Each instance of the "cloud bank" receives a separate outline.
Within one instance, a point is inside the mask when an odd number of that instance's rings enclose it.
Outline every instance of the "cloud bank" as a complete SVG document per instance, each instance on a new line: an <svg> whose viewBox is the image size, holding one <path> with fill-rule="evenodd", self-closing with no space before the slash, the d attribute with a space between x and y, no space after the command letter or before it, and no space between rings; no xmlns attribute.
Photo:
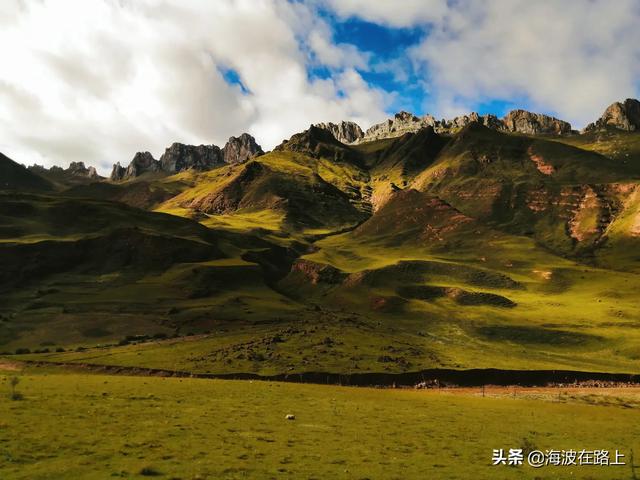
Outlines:
<svg viewBox="0 0 640 480"><path fill-rule="evenodd" d="M580 127L597 118L607 105L617 100L637 96L640 75L640 3L636 0L621 0L614 2L606 0L482 0L432 0L403 2L399 9L396 2L356 0L328 0L324 3L332 8L343 18L356 17L394 27L423 28L426 33L420 43L410 48L407 54L411 59L425 91L425 110L444 116L465 113L484 103L500 101L513 102L531 109L556 114Z"/></svg>
<svg viewBox="0 0 640 480"><path fill-rule="evenodd" d="M580 127L596 118L610 102L638 95L640 63L640 3L636 0L535 0L404 0L401 7L392 0L310 0L305 2L278 0L5 0L0 3L0 151L21 162L66 165L72 161L85 161L106 174L113 162L127 162L137 150L149 150L157 157L171 142L223 144L229 136L249 131L267 149L313 122L351 119L366 127L385 118L400 93L387 84L375 83L376 74L389 73L396 79L411 85L412 105L424 105L423 113L448 116L493 105L515 105L561 117ZM394 31L420 31L414 42L392 58L382 58L370 45L361 48L358 38L334 40L335 26L351 19L374 23Z"/></svg>
<svg viewBox="0 0 640 480"><path fill-rule="evenodd" d="M23 163L67 165L70 161L86 161L106 173L114 161L127 162L137 150L148 150L157 156L172 142L223 144L229 137L246 131L253 134L267 149L313 122L350 118L365 124L383 119L389 95L363 81L357 69L366 69L368 59L352 45L333 43L330 27L307 6L271 0L162 1L140 0L79 0L27 2L6 0L0 10L0 57L4 66L0 87L0 151ZM325 67L331 74L326 78L312 78L308 72L313 67ZM230 72L236 81L229 81Z"/></svg>

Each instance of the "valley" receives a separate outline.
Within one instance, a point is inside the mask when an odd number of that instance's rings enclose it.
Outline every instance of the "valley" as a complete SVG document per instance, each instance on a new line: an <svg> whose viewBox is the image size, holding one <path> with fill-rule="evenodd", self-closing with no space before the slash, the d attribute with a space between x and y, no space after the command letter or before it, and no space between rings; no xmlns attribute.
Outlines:
<svg viewBox="0 0 640 480"><path fill-rule="evenodd" d="M329 130L313 126L265 154L250 136L233 137L224 149L172 145L159 162L137 154L123 179L120 172L111 181L99 180L83 166L67 171L88 178L63 185L65 176L57 171L56 182L10 165L23 192L7 191L0 196L3 303L0 307L0 351L48 361L81 362L226 374L413 372L429 369L552 369L635 374L639 368L637 228L640 151L635 148L636 133L614 130L560 135L506 132L470 120L457 120L439 134L430 125L370 142L340 143ZM393 122L417 121L399 114Z"/></svg>

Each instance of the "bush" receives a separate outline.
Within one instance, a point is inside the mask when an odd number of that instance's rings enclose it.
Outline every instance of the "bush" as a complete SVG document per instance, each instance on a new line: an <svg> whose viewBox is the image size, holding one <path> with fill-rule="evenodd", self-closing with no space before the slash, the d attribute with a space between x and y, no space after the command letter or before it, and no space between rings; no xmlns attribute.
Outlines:
<svg viewBox="0 0 640 480"><path fill-rule="evenodd" d="M61 352L65 352L65 349L62 347L58 347L57 349L56 347L56 352L60 353Z"/></svg>
<svg viewBox="0 0 640 480"><path fill-rule="evenodd" d="M10 396L11 400L18 401L16 400L21 400L24 398L22 394L16 391L16 387L20 382L20 378L16 376L12 376L10 380L10 385L12 389L11 395Z"/></svg>
<svg viewBox="0 0 640 480"><path fill-rule="evenodd" d="M163 475L152 467L145 467L140 470L140 475L145 476L158 476Z"/></svg>
<svg viewBox="0 0 640 480"><path fill-rule="evenodd" d="M30 349L29 348L25 348L21 347L22 348L18 348L15 350L15 354L19 355L22 354L27 354L31 353Z"/></svg>

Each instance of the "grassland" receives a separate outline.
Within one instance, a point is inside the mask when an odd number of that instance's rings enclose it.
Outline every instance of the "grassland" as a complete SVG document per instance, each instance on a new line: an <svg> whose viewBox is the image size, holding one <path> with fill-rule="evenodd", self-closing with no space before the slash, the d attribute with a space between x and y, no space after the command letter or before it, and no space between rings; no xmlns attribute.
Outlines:
<svg viewBox="0 0 640 480"><path fill-rule="evenodd" d="M133 478L212 479L254 478L339 479L495 479L528 478L633 479L631 465L613 467L492 467L491 458L493 448L556 449L617 449L624 453L628 464L630 453L640 451L640 428L636 421L640 395L633 389L598 394L574 391L497 393L430 391L364 389L276 383L120 376L32 371L8 372L0 378L0 478L17 480ZM8 377L17 373L21 381L16 389L25 397L18 401L8 400ZM285 420L287 414L295 414L295 420Z"/></svg>
<svg viewBox="0 0 640 480"><path fill-rule="evenodd" d="M163 368L202 373L298 373L314 371L341 373L414 371L431 368L565 369L604 372L636 373L640 368L637 295L639 282L636 273L607 270L553 255L528 237L514 236L466 221L456 231L450 217L400 204L381 211L354 231L314 241L312 253L303 254L298 260L336 271L340 281L315 281L294 271L269 287L260 266L246 259L247 252L258 256L270 243L254 244L242 236L226 238L218 233L224 258L174 264L162 272L118 271L97 276L65 273L48 277L48 283L14 291L4 308L27 304L18 317L3 321L4 349L49 350L27 358L56 361ZM460 291L471 298L506 299L499 304L460 302ZM406 293L417 289L445 291L428 299ZM440 236L424 238L424 226L441 229ZM243 233L241 212L234 219L235 232ZM133 335L147 335L146 339L125 341ZM282 237L287 245L297 241L290 237Z"/></svg>
<svg viewBox="0 0 640 480"><path fill-rule="evenodd" d="M7 273L0 306L0 353L29 348L33 359L175 369L202 373L365 372L402 372L433 368L560 369L636 373L640 370L637 237L638 197L633 171L609 150L582 145L562 145L575 140L506 135L473 125L450 138L428 131L350 148L301 134L289 150L277 150L240 165L229 165L204 172L188 171L172 176L146 177L116 185L87 186L82 193L131 195L155 213L104 200L54 195L5 195L0 213L3 252L12 270Z"/></svg>

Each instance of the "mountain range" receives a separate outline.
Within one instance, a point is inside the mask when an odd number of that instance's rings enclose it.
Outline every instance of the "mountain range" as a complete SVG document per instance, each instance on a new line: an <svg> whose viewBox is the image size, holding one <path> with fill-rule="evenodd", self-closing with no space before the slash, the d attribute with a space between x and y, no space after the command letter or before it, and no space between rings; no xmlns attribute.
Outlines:
<svg viewBox="0 0 640 480"><path fill-rule="evenodd" d="M474 113L448 120L402 112L365 130L353 122L313 124L266 153L247 132L221 146L172 144L158 160L148 152L137 152L126 166L116 163L108 180L81 162L65 168L24 167L0 154L0 351L32 350L49 359L213 372L284 373L288 372L409 371L427 368L555 368L634 373L640 366L637 295L640 283L640 101L631 99L610 106L580 133L558 118L517 109L502 118Z"/></svg>

